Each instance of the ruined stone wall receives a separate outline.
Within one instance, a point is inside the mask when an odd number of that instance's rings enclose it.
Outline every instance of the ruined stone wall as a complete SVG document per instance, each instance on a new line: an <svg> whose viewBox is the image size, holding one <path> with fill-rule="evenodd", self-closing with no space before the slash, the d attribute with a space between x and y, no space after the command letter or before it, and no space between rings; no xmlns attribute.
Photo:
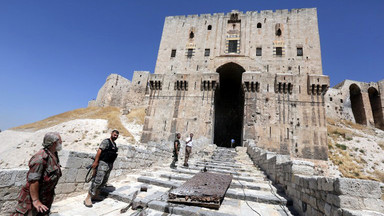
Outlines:
<svg viewBox="0 0 384 216"><path fill-rule="evenodd" d="M318 215L347 215L351 216L356 215L378 215L384 212L384 201L380 199L382 195L382 190L379 182L364 180L344 178L337 178L320 176L316 176L315 167L314 163L306 161L295 160L285 155L278 154L259 148L252 141L247 143L247 151L254 163L259 165L279 188L285 192L286 196L292 200L294 208L301 215L315 216Z"/></svg>
<svg viewBox="0 0 384 216"><path fill-rule="evenodd" d="M101 107L112 106L124 108L130 108L135 107L146 106L148 101L147 100L146 93L148 93L148 89L147 84L149 75L149 71L135 71L133 75L132 82L118 74L112 74L107 77L106 81L99 91L96 100L89 101L88 105L89 107L94 106Z"/></svg>
<svg viewBox="0 0 384 216"><path fill-rule="evenodd" d="M175 132L189 133L194 132L197 137L205 137L213 141L215 134L215 94L223 88L221 68L241 68L231 72L240 76L241 80L239 85L244 96L244 116L240 144L244 138L257 140L257 145L269 150L299 157L323 159L327 159L325 113L323 95L329 86L329 78L322 75L321 54L316 9L291 9L293 10L261 11L252 11L244 13L237 11L226 13L166 17L154 75L149 75L149 105L145 121L142 142L173 139ZM233 122L225 122L221 124L230 124Z"/></svg>
<svg viewBox="0 0 384 216"><path fill-rule="evenodd" d="M344 81L329 89L325 95L326 111L327 117L335 119L343 119L364 125L373 126L384 130L384 97L382 93L383 92L384 80L375 83L375 82L368 83L350 80L344 80Z"/></svg>

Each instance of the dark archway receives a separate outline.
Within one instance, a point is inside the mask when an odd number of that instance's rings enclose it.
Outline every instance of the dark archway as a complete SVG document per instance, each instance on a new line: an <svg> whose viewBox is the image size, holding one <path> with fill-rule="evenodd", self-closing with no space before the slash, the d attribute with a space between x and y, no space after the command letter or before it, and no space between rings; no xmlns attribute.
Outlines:
<svg viewBox="0 0 384 216"><path fill-rule="evenodd" d="M224 147L231 147L231 139L235 139L235 146L240 146L242 139L243 120L244 110L244 95L241 84L242 80L242 74L246 69L235 63L227 63L218 68L217 71L220 75L220 83L218 88L215 93L215 112L214 135L214 143L219 146Z"/></svg>
<svg viewBox="0 0 384 216"><path fill-rule="evenodd" d="M379 93L376 88L372 87L371 86L368 90L369 98L373 116L375 127L380 129L384 130L384 123L382 106L380 97Z"/></svg>
<svg viewBox="0 0 384 216"><path fill-rule="evenodd" d="M361 92L360 88L355 84L351 84L349 88L350 92L350 97L352 110L356 123L366 125L367 123L364 106Z"/></svg>

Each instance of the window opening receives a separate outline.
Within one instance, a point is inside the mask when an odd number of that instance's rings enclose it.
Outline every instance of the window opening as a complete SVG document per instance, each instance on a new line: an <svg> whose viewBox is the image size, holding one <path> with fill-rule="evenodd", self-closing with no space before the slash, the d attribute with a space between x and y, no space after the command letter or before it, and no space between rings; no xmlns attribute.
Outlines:
<svg viewBox="0 0 384 216"><path fill-rule="evenodd" d="M193 49L188 49L187 52L187 57L190 58L193 56Z"/></svg>
<svg viewBox="0 0 384 216"><path fill-rule="evenodd" d="M237 53L237 47L238 41L236 40L229 40L229 44L228 51L230 53Z"/></svg>
<svg viewBox="0 0 384 216"><path fill-rule="evenodd" d="M256 56L262 56L262 49L263 48L260 47L256 48Z"/></svg>
<svg viewBox="0 0 384 216"><path fill-rule="evenodd" d="M282 32L280 28L276 31L276 36L281 36Z"/></svg>
<svg viewBox="0 0 384 216"><path fill-rule="evenodd" d="M207 56L205 57L210 56L210 49L205 49L204 56Z"/></svg>
<svg viewBox="0 0 384 216"><path fill-rule="evenodd" d="M276 47L276 56L282 56L282 47Z"/></svg>
<svg viewBox="0 0 384 216"><path fill-rule="evenodd" d="M194 38L194 33L192 32L190 32L189 37L190 39Z"/></svg>
<svg viewBox="0 0 384 216"><path fill-rule="evenodd" d="M260 22L257 24L257 28L262 28L262 24Z"/></svg>
<svg viewBox="0 0 384 216"><path fill-rule="evenodd" d="M298 47L297 50L297 56L303 56L303 48L302 47Z"/></svg>
<svg viewBox="0 0 384 216"><path fill-rule="evenodd" d="M210 25L208 25L207 30L211 30L212 28L212 26Z"/></svg>
<svg viewBox="0 0 384 216"><path fill-rule="evenodd" d="M172 49L171 53L171 57L175 57L176 55L176 49Z"/></svg>

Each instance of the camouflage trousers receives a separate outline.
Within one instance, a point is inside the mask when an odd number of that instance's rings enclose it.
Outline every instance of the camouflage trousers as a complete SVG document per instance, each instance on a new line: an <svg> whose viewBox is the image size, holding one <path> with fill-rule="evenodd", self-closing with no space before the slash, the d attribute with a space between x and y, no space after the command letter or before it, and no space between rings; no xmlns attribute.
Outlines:
<svg viewBox="0 0 384 216"><path fill-rule="evenodd" d="M89 193L93 196L95 196L98 189L106 184L109 178L110 173L113 167L113 163L109 164L103 161L99 161L99 164L97 168L96 175L92 180L92 181L91 185L89 189Z"/></svg>
<svg viewBox="0 0 384 216"><path fill-rule="evenodd" d="M176 163L178 160L178 152L174 151L173 154L173 160L170 166L170 168L175 168L176 167Z"/></svg>

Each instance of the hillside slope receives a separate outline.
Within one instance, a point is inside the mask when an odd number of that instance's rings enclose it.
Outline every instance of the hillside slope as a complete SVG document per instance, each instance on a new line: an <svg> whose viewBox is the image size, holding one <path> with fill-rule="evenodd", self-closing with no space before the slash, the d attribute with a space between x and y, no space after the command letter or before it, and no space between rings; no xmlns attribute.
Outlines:
<svg viewBox="0 0 384 216"><path fill-rule="evenodd" d="M376 128L356 124L346 120L338 121L331 119L327 119L329 158L338 168L341 173L344 177L374 180L384 182L384 131Z"/></svg>
<svg viewBox="0 0 384 216"><path fill-rule="evenodd" d="M63 141L63 149L84 152L95 153L100 142L104 139L109 137L111 130L116 129L120 131L120 136L117 141L118 145L127 145L138 144L138 140L141 135L145 112L145 108L136 109L125 115L121 112L120 108L112 107L91 107L87 108L78 109L50 117L44 120L14 128L4 131L0 133L0 168L17 168L26 167L29 159L41 146L44 134L51 131L56 131L60 133Z"/></svg>

